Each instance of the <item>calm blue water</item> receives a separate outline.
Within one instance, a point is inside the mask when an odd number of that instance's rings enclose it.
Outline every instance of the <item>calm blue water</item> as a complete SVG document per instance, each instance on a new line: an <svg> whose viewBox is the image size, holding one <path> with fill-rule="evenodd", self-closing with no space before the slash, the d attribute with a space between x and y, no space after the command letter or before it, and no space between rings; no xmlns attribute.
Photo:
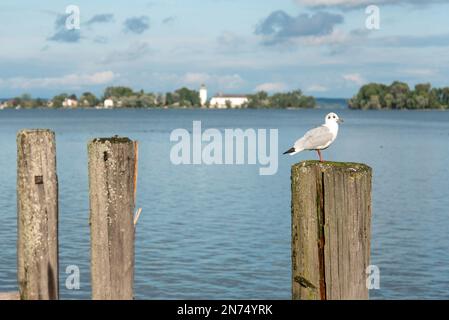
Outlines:
<svg viewBox="0 0 449 320"><path fill-rule="evenodd" d="M0 291L16 290L16 131L25 128L52 128L57 135L58 168L60 183L60 270L62 299L90 298L87 156L86 145L90 138L120 134L140 141L138 206L143 208L136 235L136 259L135 292L137 299L290 299L290 167L295 162L316 157L315 153L302 153L294 157L280 156L278 174L271 176L258 176L258 165L227 166L173 166L169 157L172 144L169 140L170 132L176 128L192 129L192 120L201 120L204 127L223 128L279 128L279 152L283 151L310 127L322 123L326 110L84 110L38 111L0 111ZM365 162L374 168L373 198L372 263L380 267L382 289L371 291L371 297L377 299L449 298L449 112L369 112L338 110L345 122L334 145L323 153L326 160ZM81 291L70 291L65 288L65 268L69 265L79 265L81 272Z"/></svg>

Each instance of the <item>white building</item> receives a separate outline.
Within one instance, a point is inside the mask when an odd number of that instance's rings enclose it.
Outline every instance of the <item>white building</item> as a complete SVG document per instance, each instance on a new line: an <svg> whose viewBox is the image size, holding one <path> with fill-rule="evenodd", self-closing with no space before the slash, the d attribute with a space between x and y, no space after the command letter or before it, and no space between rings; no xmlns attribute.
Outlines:
<svg viewBox="0 0 449 320"><path fill-rule="evenodd" d="M203 84L200 89L199 92L201 106L204 106L206 104L208 96L207 91L207 89L205 85Z"/></svg>
<svg viewBox="0 0 449 320"><path fill-rule="evenodd" d="M242 107L250 101L246 95L225 95L221 94L214 97L210 100L210 108L220 108L220 109L229 107L232 108L238 108Z"/></svg>
<svg viewBox="0 0 449 320"><path fill-rule="evenodd" d="M78 105L78 101L74 99L66 98L63 102L63 104L62 102L63 107L77 107Z"/></svg>
<svg viewBox="0 0 449 320"><path fill-rule="evenodd" d="M108 98L109 99L105 99L104 102L104 108L113 108L114 106L114 101L112 99Z"/></svg>

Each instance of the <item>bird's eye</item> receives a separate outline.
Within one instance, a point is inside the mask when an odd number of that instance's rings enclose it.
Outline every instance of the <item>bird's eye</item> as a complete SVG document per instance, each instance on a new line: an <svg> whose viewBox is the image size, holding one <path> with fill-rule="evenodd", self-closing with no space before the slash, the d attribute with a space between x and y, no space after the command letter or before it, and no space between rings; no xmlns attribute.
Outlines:
<svg viewBox="0 0 449 320"><path fill-rule="evenodd" d="M329 119L331 119L330 115L328 118Z"/></svg>
<svg viewBox="0 0 449 320"><path fill-rule="evenodd" d="M337 117L333 116L334 119Z"/></svg>

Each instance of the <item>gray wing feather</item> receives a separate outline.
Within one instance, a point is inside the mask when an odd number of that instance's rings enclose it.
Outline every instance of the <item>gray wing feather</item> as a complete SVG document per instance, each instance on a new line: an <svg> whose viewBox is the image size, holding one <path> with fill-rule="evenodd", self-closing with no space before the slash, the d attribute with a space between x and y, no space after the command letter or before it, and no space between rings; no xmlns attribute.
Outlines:
<svg viewBox="0 0 449 320"><path fill-rule="evenodd" d="M301 139L297 140L294 146L296 150L312 150L318 147L323 146L330 142L332 140L333 136L329 129L325 126L322 126L309 130Z"/></svg>

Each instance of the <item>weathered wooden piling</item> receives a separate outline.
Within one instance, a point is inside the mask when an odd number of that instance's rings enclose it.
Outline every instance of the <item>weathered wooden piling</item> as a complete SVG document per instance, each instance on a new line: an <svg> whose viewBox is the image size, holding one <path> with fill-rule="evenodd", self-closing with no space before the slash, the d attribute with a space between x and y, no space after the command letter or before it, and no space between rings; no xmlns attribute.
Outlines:
<svg viewBox="0 0 449 320"><path fill-rule="evenodd" d="M17 199L18 221L18 248L17 252L18 260L18 278L20 298L26 300L59 299L58 275L58 180L56 170L56 154L55 133L49 130L23 130L17 134L17 156L18 160L17 169Z"/></svg>
<svg viewBox="0 0 449 320"><path fill-rule="evenodd" d="M136 153L134 142L127 138L114 137L93 140L88 144L89 170L90 207L92 298L96 300L133 300L134 262L134 240L135 236L133 216L135 204L134 195L135 191Z"/></svg>
<svg viewBox="0 0 449 320"><path fill-rule="evenodd" d="M0 293L0 301L13 300L20 300L20 296L19 292L7 292L5 293Z"/></svg>
<svg viewBox="0 0 449 320"><path fill-rule="evenodd" d="M293 166L291 175L292 185L292 299L306 300L368 299L368 290L366 284L366 270L370 260L371 198L371 187L372 169L364 164L306 161Z"/></svg>

